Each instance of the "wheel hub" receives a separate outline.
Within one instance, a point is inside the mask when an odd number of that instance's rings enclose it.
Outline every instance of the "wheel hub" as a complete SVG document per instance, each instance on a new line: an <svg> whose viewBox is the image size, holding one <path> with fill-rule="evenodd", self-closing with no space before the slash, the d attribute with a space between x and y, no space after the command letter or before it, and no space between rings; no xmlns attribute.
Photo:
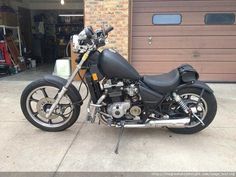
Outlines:
<svg viewBox="0 0 236 177"><path fill-rule="evenodd" d="M53 98L50 98L46 97L48 98L43 98L39 100L36 107L37 109L38 114L44 118L46 118L46 113L48 112L52 105L55 101ZM59 116L55 114L53 114L48 118L46 119L55 119Z"/></svg>

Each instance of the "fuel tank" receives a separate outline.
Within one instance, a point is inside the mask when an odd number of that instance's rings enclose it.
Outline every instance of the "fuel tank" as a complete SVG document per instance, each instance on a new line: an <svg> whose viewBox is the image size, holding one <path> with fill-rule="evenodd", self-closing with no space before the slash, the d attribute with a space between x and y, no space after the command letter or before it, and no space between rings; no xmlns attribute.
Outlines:
<svg viewBox="0 0 236 177"><path fill-rule="evenodd" d="M127 62L128 61L117 52L111 49L106 49L101 52L99 60L99 64L102 71L105 76L110 79L113 78L125 79L136 80L140 79L141 75L140 77L139 73Z"/></svg>

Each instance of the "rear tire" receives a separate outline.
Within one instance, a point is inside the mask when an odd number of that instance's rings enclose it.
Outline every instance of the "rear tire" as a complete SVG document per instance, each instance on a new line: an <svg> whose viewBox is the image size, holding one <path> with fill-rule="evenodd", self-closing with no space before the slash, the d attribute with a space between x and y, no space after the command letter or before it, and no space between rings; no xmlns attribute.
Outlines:
<svg viewBox="0 0 236 177"><path fill-rule="evenodd" d="M51 132L55 132L62 131L68 128L74 124L78 118L78 117L80 113L80 106L76 104L74 106L72 114L69 119L70 120L67 120L65 124L57 125L53 127L54 126L48 126L44 123L39 121L38 122L35 116L34 118L27 108L27 100L29 96L35 89L46 86L55 88L59 90L61 89L56 84L50 83L43 79L41 79L36 81L35 81L28 85L24 90L21 96L21 108L24 115L29 122L36 127L42 130ZM72 103L76 102L77 101L75 97L73 97L73 94L68 90L66 93L67 97L68 96Z"/></svg>
<svg viewBox="0 0 236 177"><path fill-rule="evenodd" d="M182 134L191 134L199 132L209 126L209 125L213 120L216 114L217 110L217 104L216 99L213 93L211 93L205 90L202 96L202 97L205 101L207 105L208 109L205 117L203 120L203 121L205 125L206 126L202 126L202 124L199 124L193 127L187 128L169 128L169 130L175 133ZM178 91L179 96L180 95L187 93L192 93L198 95L200 95L202 90L201 88L185 88Z"/></svg>

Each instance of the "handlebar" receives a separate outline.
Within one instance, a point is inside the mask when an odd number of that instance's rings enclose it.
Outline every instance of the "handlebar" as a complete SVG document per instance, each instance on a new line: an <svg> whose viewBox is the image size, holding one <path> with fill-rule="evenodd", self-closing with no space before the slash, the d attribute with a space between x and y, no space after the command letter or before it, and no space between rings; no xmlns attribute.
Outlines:
<svg viewBox="0 0 236 177"><path fill-rule="evenodd" d="M114 28L111 26L110 26L104 30L106 36L107 34L108 36L108 33L112 31Z"/></svg>
<svg viewBox="0 0 236 177"><path fill-rule="evenodd" d="M111 26L108 27L104 29L104 28L100 30L94 31L92 27L90 26L85 28L77 35L73 35L72 39L73 43L73 51L77 53L83 53L89 50L94 50L100 47L105 46L106 42L106 38L108 37L108 33L112 31L114 28Z"/></svg>

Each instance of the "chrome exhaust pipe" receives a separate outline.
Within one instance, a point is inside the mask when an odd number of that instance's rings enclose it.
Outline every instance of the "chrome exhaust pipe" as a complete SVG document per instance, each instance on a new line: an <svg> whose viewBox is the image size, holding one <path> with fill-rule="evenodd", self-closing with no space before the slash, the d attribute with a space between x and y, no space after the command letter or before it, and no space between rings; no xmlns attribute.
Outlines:
<svg viewBox="0 0 236 177"><path fill-rule="evenodd" d="M190 122L190 118L186 117L186 118L179 119L175 119L159 120L152 120L145 124L125 124L124 127L127 128L155 128L160 127L177 128L185 128Z"/></svg>

